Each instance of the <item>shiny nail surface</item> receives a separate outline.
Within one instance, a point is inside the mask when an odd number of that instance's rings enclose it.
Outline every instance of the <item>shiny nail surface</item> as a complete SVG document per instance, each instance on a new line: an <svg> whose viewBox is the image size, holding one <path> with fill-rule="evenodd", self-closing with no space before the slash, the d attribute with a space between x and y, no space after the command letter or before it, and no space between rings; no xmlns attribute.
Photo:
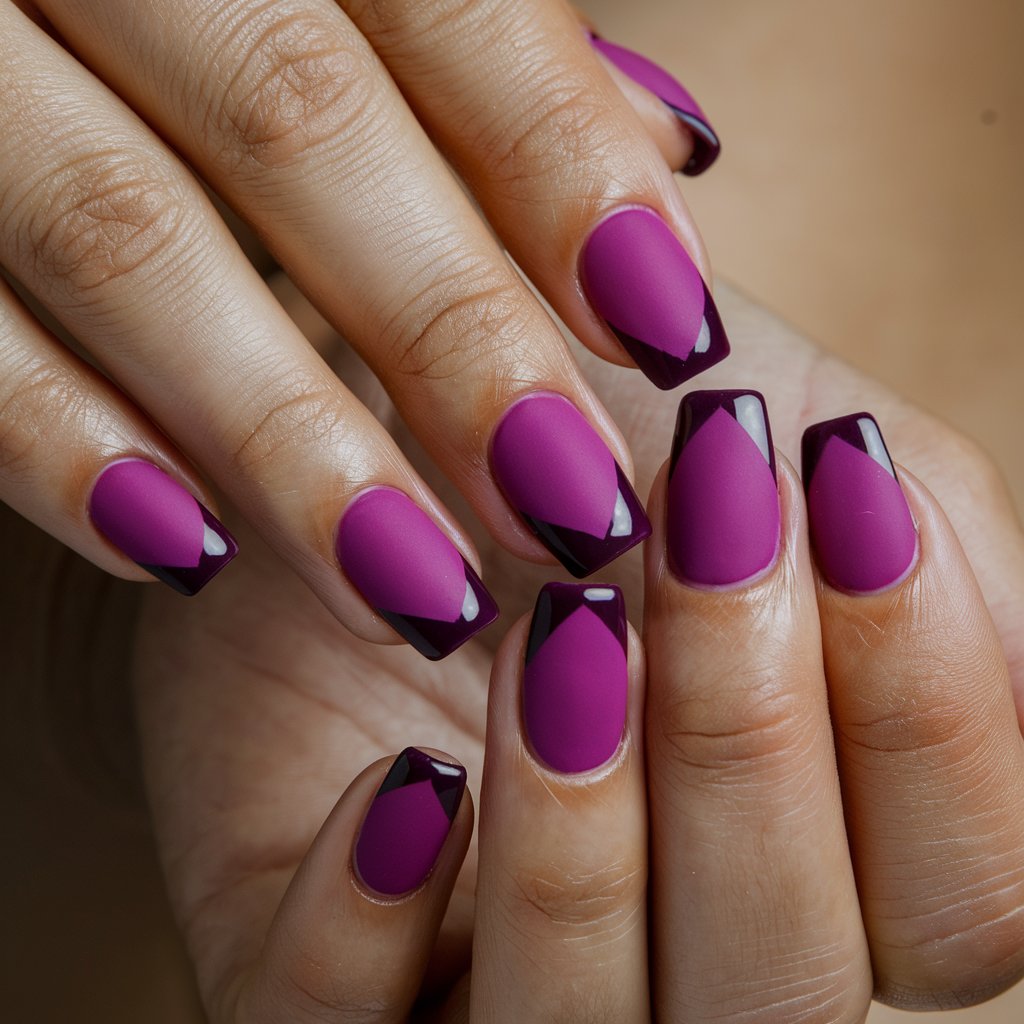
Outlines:
<svg viewBox="0 0 1024 1024"><path fill-rule="evenodd" d="M753 391L696 391L685 396L681 402L670 462L667 501L666 539L670 568L681 581L699 585L724 587L744 581L768 568L775 560L780 538L780 514L773 445L764 397Z"/></svg>
<svg viewBox="0 0 1024 1024"><path fill-rule="evenodd" d="M805 431L802 446L802 470L807 499L811 538L819 566L826 579L837 588L853 592L870 592L888 588L903 578L914 563L917 549L917 536L913 519L876 420L869 414L861 412L816 424Z"/></svg>
<svg viewBox="0 0 1024 1024"><path fill-rule="evenodd" d="M511 405L499 423L492 442L491 459L493 475L509 501L531 529L572 574L581 578L598 570L650 535L650 524L636 494L601 437L572 403L553 392L534 392Z"/></svg>
<svg viewBox="0 0 1024 1024"><path fill-rule="evenodd" d="M523 676L523 719L531 747L543 763L561 773L579 773L593 770L608 761L619 747L626 720L628 680L626 618L621 590L615 586L559 583L548 583L540 592L531 624Z"/></svg>
<svg viewBox="0 0 1024 1024"><path fill-rule="evenodd" d="M590 33L591 45L621 72L655 95L674 113L690 132L693 139L693 150L687 163L681 170L686 176L696 176L704 172L717 160L721 150L720 140L704 113L692 96L676 79L661 67L640 54Z"/></svg>
<svg viewBox="0 0 1024 1024"><path fill-rule="evenodd" d="M96 480L89 501L89 515L96 528L112 543L144 569L180 593L190 596L195 594L235 557L239 547L226 527L184 487L152 463L135 459L126 459L108 465Z"/></svg>
<svg viewBox="0 0 1024 1024"><path fill-rule="evenodd" d="M426 879L437 860L463 797L467 776L464 768L437 759L415 748L407 748L396 759L369 807L356 842L353 859L358 876L369 889L384 896L399 896L418 888Z"/></svg>
<svg viewBox="0 0 1024 1024"><path fill-rule="evenodd" d="M728 339L712 297L691 257L663 219L647 207L628 207L609 215L592 231L583 248L580 263L582 285L593 308L602 317L641 370L658 387L667 391L723 360L730 352Z"/></svg>
<svg viewBox="0 0 1024 1024"><path fill-rule="evenodd" d="M478 576L432 519L404 493L389 487L377 487L360 494L347 508L339 525L336 541L336 555L344 573L373 608L414 648L432 661L447 656L497 618L498 607Z"/></svg>

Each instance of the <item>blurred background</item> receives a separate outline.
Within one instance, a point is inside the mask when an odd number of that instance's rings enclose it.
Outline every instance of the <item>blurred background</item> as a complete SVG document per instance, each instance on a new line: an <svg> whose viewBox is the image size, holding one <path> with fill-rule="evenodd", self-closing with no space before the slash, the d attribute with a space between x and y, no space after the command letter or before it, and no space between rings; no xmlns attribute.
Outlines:
<svg viewBox="0 0 1024 1024"><path fill-rule="evenodd" d="M697 97L724 141L723 156L712 172L683 186L719 274L819 341L978 440L995 456L1024 508L1024 463L1019 435L1024 369L1024 61L1024 4L1010 0L714 0L587 0L582 5L605 36L642 52L676 73ZM88 794L68 786L62 769L29 756L15 737L0 750L4 842L0 851L0 983L7 1021L190 1024L201 1019L183 955L170 923L145 821L132 808L131 795L104 781ZM1024 987L981 1007L950 1014L914 1014L919 1023L1019 1024L1024 1018ZM59 608L0 608L0 619L28 623L65 613ZM115 653L91 649L80 656L110 662L110 686L120 675ZM876 1007L870 1024L910 1021L910 1015ZM15 645L12 672L36 672L40 666L17 661L36 644ZM39 546L39 562L56 557L41 537L29 532L22 543ZM97 736L128 731L129 722L98 720ZM9 699L1 706L9 724L25 710Z"/></svg>

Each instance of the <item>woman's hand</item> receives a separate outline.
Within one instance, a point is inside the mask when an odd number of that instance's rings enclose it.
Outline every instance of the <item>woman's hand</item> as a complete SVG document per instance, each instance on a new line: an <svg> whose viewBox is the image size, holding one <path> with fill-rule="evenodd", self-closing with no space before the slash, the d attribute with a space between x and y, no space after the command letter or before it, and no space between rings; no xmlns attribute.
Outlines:
<svg viewBox="0 0 1024 1024"><path fill-rule="evenodd" d="M429 657L442 657L490 622L495 614L468 537L411 466L381 423L327 366L259 279L203 189L216 193L249 223L278 262L376 373L414 433L500 544L523 559L551 562L537 537L575 572L585 576L644 538L650 528L630 486L631 456L617 428L582 376L553 321L507 258L508 251L578 338L607 360L629 363L623 344L662 386L674 385L724 357L729 347L706 287L709 266L666 159L699 171L717 151L713 134L682 88L626 52L593 40L561 0L446 2L119 0L4 0L0 5L0 264L71 336L58 341L0 281L0 497L107 571L136 580L151 572L187 594L199 589L234 556L236 544L210 509L215 503L188 461L194 462L339 619L364 639L393 644L396 631ZM630 105L608 70L639 103Z"/></svg>
<svg viewBox="0 0 1024 1024"><path fill-rule="evenodd" d="M474 1013L487 1019L547 1019L553 1008L583 1007L593 1020L645 1020L649 961L655 1008L668 1019L805 1019L811 1007L840 1019L861 1020L872 990L902 1005L959 1005L987 997L1019 975L1021 878L1020 741L1007 676L1023 693L1022 539L1008 499L987 461L959 436L800 339L750 304L729 296L737 359L709 376L709 387L754 383L767 395L778 450L795 458L804 426L867 406L882 424L891 450L937 496L903 475L921 543L909 582L870 596L848 594L815 580L798 483L780 458L781 543L771 568L756 581L725 592L689 586L665 566L664 479L651 500L657 535L649 546L647 748L642 758L640 654L630 647L626 738L608 763L587 774L602 750L562 762L521 713L527 624L513 627L495 665L486 769L482 760L490 651L477 642L442 667L423 664L407 651L370 647L346 636L269 550L254 542L248 565L187 606L154 591L142 622L135 674L148 785L170 889L214 1021L363 1010L371 997L381 1019L402 1019L470 827L468 802L425 889L392 907L369 898L350 864L359 821L396 752L410 744L435 748L465 764L480 813L479 900L472 899L478 852L472 843L425 973L424 996L465 1008L464 975L474 946ZM641 487L668 454L676 403L593 363L588 367L637 453ZM483 548L507 608L528 608L546 574ZM645 917L644 776L651 810L651 922ZM612 576L629 597L642 591L636 560ZM375 988L342 965L373 953ZM341 788L373 761L324 827ZM613 721L619 687L610 685L603 722ZM610 645L599 664L622 672ZM383 949L399 950L405 973Z"/></svg>

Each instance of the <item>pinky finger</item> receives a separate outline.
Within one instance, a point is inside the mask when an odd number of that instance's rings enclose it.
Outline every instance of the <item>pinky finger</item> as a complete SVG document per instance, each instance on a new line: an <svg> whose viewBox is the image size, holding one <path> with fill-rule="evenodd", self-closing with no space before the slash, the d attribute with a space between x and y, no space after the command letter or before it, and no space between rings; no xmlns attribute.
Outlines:
<svg viewBox="0 0 1024 1024"><path fill-rule="evenodd" d="M462 767L415 748L407 748L397 758L378 762L366 769L350 786L324 824L282 899L257 963L226 990L214 1017L239 1024L322 1021L382 1024L406 1020L416 998L473 830L472 801L464 800L466 773Z"/></svg>
<svg viewBox="0 0 1024 1024"><path fill-rule="evenodd" d="M202 487L185 460L122 393L53 337L0 279L0 500L106 571L126 579L158 578L183 594L195 594L236 555L238 549L233 537L210 510Z"/></svg>

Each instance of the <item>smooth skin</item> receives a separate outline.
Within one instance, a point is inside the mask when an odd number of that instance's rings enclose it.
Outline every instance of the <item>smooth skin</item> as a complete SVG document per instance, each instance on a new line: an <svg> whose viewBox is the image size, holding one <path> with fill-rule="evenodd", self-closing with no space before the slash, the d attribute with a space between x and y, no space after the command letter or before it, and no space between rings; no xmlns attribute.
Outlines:
<svg viewBox="0 0 1024 1024"><path fill-rule="evenodd" d="M481 824L435 944L436 904L452 881L449 860L413 899L391 908L394 918L423 924L418 943L405 962L411 972L431 953L422 994L451 1020L502 1020L505 1004L549 1021L573 1012L591 1021L647 1020L647 1000L665 1020L863 1020L871 995L908 1008L949 1008L987 999L1021 975L1024 821L1021 744L1011 686L1021 687L1023 539L1005 492L985 458L954 433L810 345L749 304L730 295L727 306L739 340L736 361L766 395L780 455L796 454L801 426L849 408L869 406L883 424L920 528L921 555L913 576L893 592L863 598L836 594L815 578L796 475L780 457L784 539L777 566L759 581L726 593L685 588L664 571L660 482L650 501L657 534L648 546L646 752L639 758L638 681L632 691L628 737L614 760L588 777L561 777L533 761L517 721L518 684L525 623L515 625L497 656L492 682L487 763L483 762L490 649L477 642L441 667L421 665L410 651L369 647L345 636L274 555L254 541L252 568L188 605L150 589L137 638L134 672L148 788L171 896L213 1021L281 1019L402 1019L410 995L401 972L366 986L365 959L390 934L376 902L357 941L342 914L321 912L350 899L347 859L359 815L393 754L407 744L432 746L467 765ZM594 361L592 370L639 455L643 481L667 455L676 401L626 386ZM526 609L544 577L510 561L501 597ZM299 869L318 884L303 904L286 895L299 863L330 849L330 870ZM313 844L344 783L374 762L363 778ZM640 566L635 558L616 575L627 595L640 593ZM629 967L651 963L651 993L637 987ZM270 942L284 918L305 942ZM736 382L735 367L708 375L709 388ZM637 889L649 868L652 917ZM459 854L465 836L459 823L448 848ZM643 814L650 814L650 861L643 842ZM615 864L616 886L595 861ZM486 565L502 566L497 549L485 553ZM475 979L464 979L473 947Z"/></svg>

